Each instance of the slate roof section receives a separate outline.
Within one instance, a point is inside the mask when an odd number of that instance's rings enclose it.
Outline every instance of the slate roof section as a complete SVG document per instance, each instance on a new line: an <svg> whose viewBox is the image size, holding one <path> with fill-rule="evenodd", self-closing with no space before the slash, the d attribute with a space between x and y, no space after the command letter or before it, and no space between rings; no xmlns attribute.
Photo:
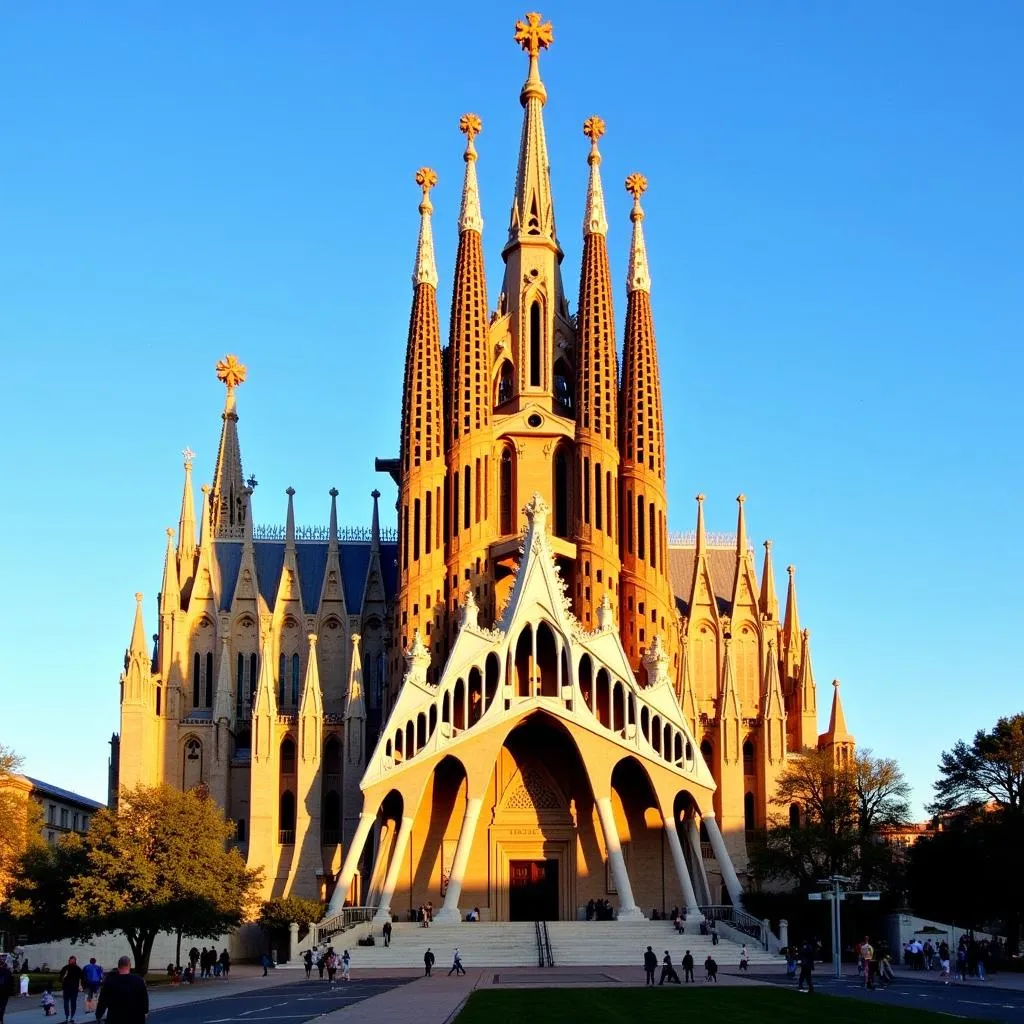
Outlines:
<svg viewBox="0 0 1024 1024"><path fill-rule="evenodd" d="M730 615L732 592L736 568L736 551L734 546L729 548L721 547L708 547L707 560L719 615ZM696 547L669 546L669 577L680 613L685 616L689 614L688 602L691 594L696 557Z"/></svg>
<svg viewBox="0 0 1024 1024"><path fill-rule="evenodd" d="M73 792L29 776L23 776L32 786L34 791L38 794L50 796L70 803L74 803L93 811L104 809L107 805Z"/></svg>
<svg viewBox="0 0 1024 1024"><path fill-rule="evenodd" d="M296 559L304 611L311 614L318 608L324 580L329 545L325 542L304 542L296 543ZM338 544L346 606L350 613L358 613L361 609L370 560L371 546L369 541L343 541ZM259 591L269 608L273 610L284 562L285 543L281 541L254 541L253 548ZM214 547L222 587L220 611L230 611L235 592L242 556L242 541L217 540ZM381 543L380 548L381 569L387 600L393 599L397 583L397 543Z"/></svg>

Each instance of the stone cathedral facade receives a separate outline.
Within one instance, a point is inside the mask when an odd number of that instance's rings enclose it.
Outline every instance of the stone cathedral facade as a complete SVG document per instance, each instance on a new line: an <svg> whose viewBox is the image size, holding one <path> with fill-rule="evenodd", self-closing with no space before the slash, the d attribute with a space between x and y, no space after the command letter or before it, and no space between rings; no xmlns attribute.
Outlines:
<svg viewBox="0 0 1024 1024"><path fill-rule="evenodd" d="M793 567L780 603L769 541L757 569L740 496L734 535L710 534L698 494L694 532L670 534L662 401L642 201L648 182L636 172L625 180L633 204L621 354L610 270L598 116L586 119L582 264L575 306L566 296L548 163L540 55L554 40L551 25L532 13L516 25L515 38L529 57L514 198L503 245L504 277L492 302L483 266L484 221L477 176L479 117L462 116L465 163L447 344L443 344L431 221L435 171L416 172L421 193L398 457L376 460L397 486L398 530L381 531L375 490L369 531L340 530L333 488L328 528L297 529L290 488L284 528L253 525L255 479L243 477L236 402L246 369L231 355L217 365L227 396L212 485L202 487L197 534L191 454L187 452L179 527L168 535L154 646L144 627L141 594L122 678L121 726L112 757L112 790L140 782L206 787L237 823L237 844L265 870L267 895L320 896L335 914L346 901L400 916L430 900L445 920L478 906L485 920L574 918L588 900L608 899L624 919L657 908L741 900L748 832L787 812L771 802L778 772L806 747L826 746L841 760L854 750L835 684L829 727L820 736L808 631L801 626Z"/></svg>

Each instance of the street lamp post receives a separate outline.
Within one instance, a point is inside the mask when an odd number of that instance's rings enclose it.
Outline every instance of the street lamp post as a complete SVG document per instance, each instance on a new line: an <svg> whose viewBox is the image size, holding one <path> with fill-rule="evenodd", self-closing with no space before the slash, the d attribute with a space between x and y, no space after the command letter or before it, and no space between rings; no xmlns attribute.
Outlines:
<svg viewBox="0 0 1024 1024"><path fill-rule="evenodd" d="M854 891L844 890L841 886L853 884L854 878L835 874L826 879L819 879L817 884L831 889L823 892L809 894L808 898L812 900L829 900L831 904L831 920L834 972L835 979L842 979L841 956L842 950L841 939L841 917L840 904L848 895L859 896L866 901L878 901L881 893L874 891Z"/></svg>

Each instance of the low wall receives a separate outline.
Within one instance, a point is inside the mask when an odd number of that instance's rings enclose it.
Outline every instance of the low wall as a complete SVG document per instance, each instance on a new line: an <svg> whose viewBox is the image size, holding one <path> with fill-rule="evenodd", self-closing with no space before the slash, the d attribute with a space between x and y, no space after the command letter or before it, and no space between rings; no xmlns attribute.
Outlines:
<svg viewBox="0 0 1024 1024"><path fill-rule="evenodd" d="M970 930L952 923L944 923L922 918L907 913L889 914L887 925L889 946L895 960L902 962L904 944L916 938L923 942L930 940L936 946L944 940L954 949L962 936ZM989 933L973 930L972 933L976 939L993 939L997 937Z"/></svg>

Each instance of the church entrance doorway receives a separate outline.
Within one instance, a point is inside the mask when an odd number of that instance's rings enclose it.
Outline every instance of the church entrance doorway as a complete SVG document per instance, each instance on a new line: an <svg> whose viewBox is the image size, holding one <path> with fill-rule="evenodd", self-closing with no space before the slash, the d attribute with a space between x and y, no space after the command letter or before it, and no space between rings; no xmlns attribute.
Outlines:
<svg viewBox="0 0 1024 1024"><path fill-rule="evenodd" d="M541 860L514 860L509 862L509 918L513 921L559 920L559 861L555 859Z"/></svg>

